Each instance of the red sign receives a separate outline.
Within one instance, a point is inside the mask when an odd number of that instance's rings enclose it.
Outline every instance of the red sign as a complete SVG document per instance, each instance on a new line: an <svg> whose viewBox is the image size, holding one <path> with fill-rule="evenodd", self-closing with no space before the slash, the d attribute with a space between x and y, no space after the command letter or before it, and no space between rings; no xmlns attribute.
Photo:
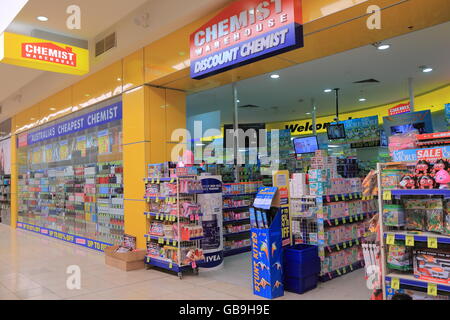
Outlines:
<svg viewBox="0 0 450 320"><path fill-rule="evenodd" d="M241 0L234 2L225 8L216 16L192 34L190 39L191 77L195 79L223 71L255 61L303 46L302 11L302 0Z"/></svg>
<svg viewBox="0 0 450 320"><path fill-rule="evenodd" d="M422 134L416 136L418 140L424 140L439 139L450 138L450 132L440 132L436 133Z"/></svg>
<svg viewBox="0 0 450 320"><path fill-rule="evenodd" d="M436 149L419 149L416 151L417 159L420 160L435 161L439 159L443 158L443 150L440 148Z"/></svg>
<svg viewBox="0 0 450 320"><path fill-rule="evenodd" d="M28 145L28 135L27 133L23 133L18 136L18 145L19 149L20 147L24 147Z"/></svg>
<svg viewBox="0 0 450 320"><path fill-rule="evenodd" d="M391 116L406 113L411 112L410 103L406 103L404 104L400 104L394 107L389 109L389 116Z"/></svg>
<svg viewBox="0 0 450 320"><path fill-rule="evenodd" d="M63 65L77 67L77 55L73 52L71 47L62 48L52 43L22 43L22 57L34 60L45 61Z"/></svg>

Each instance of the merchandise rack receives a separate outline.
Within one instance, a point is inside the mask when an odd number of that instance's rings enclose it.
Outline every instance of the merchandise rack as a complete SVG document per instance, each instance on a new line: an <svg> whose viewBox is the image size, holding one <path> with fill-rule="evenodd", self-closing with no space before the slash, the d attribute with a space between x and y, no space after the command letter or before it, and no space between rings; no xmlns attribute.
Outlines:
<svg viewBox="0 0 450 320"><path fill-rule="evenodd" d="M2 175L4 176L0 176L0 222L7 225L10 225L10 221L11 201L11 176L9 175Z"/></svg>
<svg viewBox="0 0 450 320"><path fill-rule="evenodd" d="M176 209L176 214L171 214L164 212L153 210L144 213L147 218L147 229L148 231L151 223L157 221L163 221L169 224L177 224L176 228L178 231L176 237L167 237L159 235L145 234L148 250L150 242L157 242L159 246L160 244L177 250L177 257L175 260L147 254L144 261L147 267L158 267L176 273L181 280L185 271L192 271L198 275L198 268L195 261L191 261L187 264L181 260L184 250L183 249L200 247L200 241L204 236L192 238L186 241L181 239L181 231L180 224L184 221L192 223L194 220L197 225L201 225L200 217L203 213L198 213L195 218L191 217L185 217L180 214L181 208L181 201L186 199L197 203L197 195L202 192L194 192L188 193L180 192L180 181L196 180L196 176L186 176L184 177L158 178L144 178L146 189L148 184L159 184L162 182L167 182L176 184L176 194L164 195L157 194L149 196L145 195L144 198L149 205L152 203L163 203L175 205Z"/></svg>
<svg viewBox="0 0 450 320"><path fill-rule="evenodd" d="M413 271L401 271L389 268L387 262L388 248L389 244L399 244L420 249L429 248L442 250L447 253L450 252L450 236L438 233L426 231L416 231L400 230L404 227L394 227L385 225L385 218L383 214L384 204L394 201L400 201L402 197L426 199L436 198L446 200L450 199L450 190L446 189L395 189L395 186L387 188L383 188L382 181L382 172L390 166L402 166L406 171L415 163L405 162L392 162L387 164L380 163L377 165L379 201L380 231L382 235L381 239L381 279L383 291L383 298L386 299L388 290L396 290L406 288L413 288L419 291L425 291L429 295L433 296L438 295L450 295L450 283L444 283L431 279L423 279L413 274Z"/></svg>
<svg viewBox="0 0 450 320"><path fill-rule="evenodd" d="M369 235L368 233L360 234L357 237L336 243L326 243L325 234L329 228L366 222L378 212L374 210L367 212L359 212L355 214L333 218L329 218L325 216L324 205L338 202L365 201L373 201L372 206L376 205L374 196L364 196L359 192L341 194L317 196L312 196L290 197L290 209L293 238L296 244L302 243L318 246L319 256L321 260L321 270L319 276L319 281L327 281L364 267L364 260L359 256L348 264L332 271L328 271L325 265L325 261L331 254L351 249L356 247L360 248L362 244ZM295 202L300 203L302 208L299 213L293 206Z"/></svg>
<svg viewBox="0 0 450 320"><path fill-rule="evenodd" d="M250 240L250 216L249 209L255 198L259 187L263 185L261 181L247 181L249 182L231 183L223 183L223 192L222 196L225 202L227 198L231 201L236 200L244 200L249 203L241 207L241 205L230 207L223 205L222 209L224 214L223 225L224 225L223 240L224 243L233 243L230 245L224 245L224 255L225 257L251 251ZM226 226L231 226L231 228L235 226L239 227L248 225L249 229L247 230L241 230L234 232L225 232ZM237 211L239 218L225 219L225 215L230 214L229 211ZM237 243L241 243L237 246L235 244Z"/></svg>

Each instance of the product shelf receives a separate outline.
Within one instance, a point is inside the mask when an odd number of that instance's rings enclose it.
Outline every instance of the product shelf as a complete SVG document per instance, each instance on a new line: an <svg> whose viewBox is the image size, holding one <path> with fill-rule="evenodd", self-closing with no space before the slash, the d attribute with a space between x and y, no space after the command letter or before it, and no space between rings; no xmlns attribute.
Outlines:
<svg viewBox="0 0 450 320"><path fill-rule="evenodd" d="M244 246L246 247L232 248L234 249L225 250L224 252L224 256L226 257L242 253L247 252L251 250L251 246Z"/></svg>
<svg viewBox="0 0 450 320"><path fill-rule="evenodd" d="M145 264L156 267L162 268L176 272L183 272L191 269L193 268L189 265L184 265L181 266L175 263L161 259L154 257L150 256L146 256L144 260Z"/></svg>
<svg viewBox="0 0 450 320"><path fill-rule="evenodd" d="M204 238L205 237L198 237L192 238L188 240L181 240L170 238L148 234L146 234L145 237L153 240L157 240L165 243L173 243L184 242L188 242L200 240Z"/></svg>
<svg viewBox="0 0 450 320"><path fill-rule="evenodd" d="M387 238L388 234L393 234L395 238L395 240L398 240L405 241L407 236L412 236L414 237L414 241L427 243L429 238L433 238L437 239L437 243L446 244L450 244L450 236L443 235L430 232L418 232L412 231L414 232L402 231L388 231L384 232L384 238Z"/></svg>
<svg viewBox="0 0 450 320"><path fill-rule="evenodd" d="M247 221L251 218L247 217L245 218L240 219L228 220L224 220L223 223L224 224L236 223L240 222Z"/></svg>
<svg viewBox="0 0 450 320"><path fill-rule="evenodd" d="M363 213L349 216L348 216L337 218L324 218L322 219L326 222L325 226L337 226L343 224L348 224L363 221L366 217L371 217L377 213L378 212L374 211L372 212Z"/></svg>
<svg viewBox="0 0 450 320"><path fill-rule="evenodd" d="M238 207L223 207L223 210L236 210L247 209L251 206L242 206Z"/></svg>
<svg viewBox="0 0 450 320"><path fill-rule="evenodd" d="M425 280L416 278L413 274L407 274L396 272L392 272L387 274L385 278L386 284L391 284L392 278L396 278L399 279L400 286L404 285L417 287L427 289L429 284L437 284L437 290L443 292L450 293L450 284L444 284L434 281Z"/></svg>
<svg viewBox="0 0 450 320"><path fill-rule="evenodd" d="M364 267L364 262L365 261L361 260L356 262L338 269L331 272L325 272L324 275L319 276L319 280L323 282L325 282L344 275Z"/></svg>
<svg viewBox="0 0 450 320"><path fill-rule="evenodd" d="M349 193L330 195L323 195L322 198L324 203L338 202L343 201L357 200L361 200L363 197L362 192L357 192L353 193ZM367 197L366 196L367 200L372 199L374 198L368 197Z"/></svg>
<svg viewBox="0 0 450 320"><path fill-rule="evenodd" d="M254 196L258 193L255 192L253 193L247 193L231 194L223 194L223 197L226 198L231 197L248 196Z"/></svg>
<svg viewBox="0 0 450 320"><path fill-rule="evenodd" d="M359 246L364 238L365 237L360 237L358 238L357 238L339 243L338 244L328 245L327 244L323 245L327 251L331 253L331 252L345 250L354 246ZM319 246L321 246L320 243Z"/></svg>
<svg viewBox="0 0 450 320"><path fill-rule="evenodd" d="M252 230L249 229L249 230L242 231L230 233L224 233L223 236L226 237L238 235L248 233Z"/></svg>
<svg viewBox="0 0 450 320"><path fill-rule="evenodd" d="M390 191L393 196L443 196L446 198L450 198L450 190L448 189L394 189ZM385 190L388 191L390 190Z"/></svg>

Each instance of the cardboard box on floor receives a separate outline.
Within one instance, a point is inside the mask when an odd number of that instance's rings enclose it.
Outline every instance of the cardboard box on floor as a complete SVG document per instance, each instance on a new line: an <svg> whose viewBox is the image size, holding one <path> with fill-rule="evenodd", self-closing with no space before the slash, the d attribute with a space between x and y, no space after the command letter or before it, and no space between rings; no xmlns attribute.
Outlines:
<svg viewBox="0 0 450 320"><path fill-rule="evenodd" d="M146 250L140 249L123 253L115 252L120 246L111 246L104 249L105 257L105 264L120 269L124 271L129 271L143 269L145 268L144 259L146 255Z"/></svg>

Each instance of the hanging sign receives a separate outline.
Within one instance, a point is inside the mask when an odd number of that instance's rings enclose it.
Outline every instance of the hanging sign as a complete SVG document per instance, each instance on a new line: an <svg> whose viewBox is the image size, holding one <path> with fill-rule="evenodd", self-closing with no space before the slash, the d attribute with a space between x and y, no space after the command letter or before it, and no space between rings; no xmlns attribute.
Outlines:
<svg viewBox="0 0 450 320"><path fill-rule="evenodd" d="M114 121L122 119L122 102L119 102L106 107L69 120L62 122L34 132L21 134L18 137L18 146L22 147L35 144L39 142L63 136L108 123Z"/></svg>
<svg viewBox="0 0 450 320"><path fill-rule="evenodd" d="M299 48L304 46L302 19L302 0L241 0L233 3L227 7L207 23L193 33L190 38L191 78L200 79L282 53Z"/></svg>
<svg viewBox="0 0 450 320"><path fill-rule="evenodd" d="M391 116L406 113L411 112L411 110L410 103L403 103L405 104L400 104L389 109L389 116Z"/></svg>
<svg viewBox="0 0 450 320"><path fill-rule="evenodd" d="M85 49L47 40L5 32L0 35L0 62L35 69L68 74L79 75L83 75L89 72L89 51Z"/></svg>

